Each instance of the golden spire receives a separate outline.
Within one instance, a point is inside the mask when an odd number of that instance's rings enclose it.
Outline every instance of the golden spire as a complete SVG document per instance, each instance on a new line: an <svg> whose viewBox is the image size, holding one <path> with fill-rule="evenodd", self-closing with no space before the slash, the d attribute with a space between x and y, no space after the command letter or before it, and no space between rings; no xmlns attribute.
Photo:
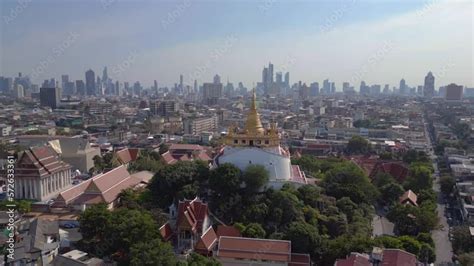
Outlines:
<svg viewBox="0 0 474 266"><path fill-rule="evenodd" d="M246 122L245 127L245 131L253 135L263 135L264 133L264 129L260 120L260 117L257 111L256 100L256 93L254 88L253 91L252 101L249 113Z"/></svg>

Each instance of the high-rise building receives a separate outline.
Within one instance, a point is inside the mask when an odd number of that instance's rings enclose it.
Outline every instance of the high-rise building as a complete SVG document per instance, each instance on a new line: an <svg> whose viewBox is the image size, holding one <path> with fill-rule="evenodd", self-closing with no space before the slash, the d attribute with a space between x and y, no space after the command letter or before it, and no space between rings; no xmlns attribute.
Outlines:
<svg viewBox="0 0 474 266"><path fill-rule="evenodd" d="M323 87L321 93L325 94L329 94L331 90L331 84L328 79L325 79L323 82Z"/></svg>
<svg viewBox="0 0 474 266"><path fill-rule="evenodd" d="M180 73L179 88L179 93L182 93L180 94L184 93L183 75L181 74Z"/></svg>
<svg viewBox="0 0 474 266"><path fill-rule="evenodd" d="M459 101L462 99L463 93L463 86L454 84L455 83L452 83L447 86L446 85L446 90L445 99L448 101Z"/></svg>
<svg viewBox="0 0 474 266"><path fill-rule="evenodd" d="M390 93L390 91L389 84L385 84L384 86L383 93L386 94Z"/></svg>
<svg viewBox="0 0 474 266"><path fill-rule="evenodd" d="M184 134L189 134L196 135L200 134L204 132L213 132L217 130L218 128L218 119L217 115L213 115L215 116L207 117L191 118L183 120L183 124Z"/></svg>
<svg viewBox="0 0 474 266"><path fill-rule="evenodd" d="M213 82L215 84L221 84L221 78L217 73L214 77Z"/></svg>
<svg viewBox="0 0 474 266"><path fill-rule="evenodd" d="M289 72L286 72L285 75L284 82L287 88L289 88L290 84L290 76Z"/></svg>
<svg viewBox="0 0 474 266"><path fill-rule="evenodd" d="M158 92L158 85L156 80L154 80L154 88L155 92Z"/></svg>
<svg viewBox="0 0 474 266"><path fill-rule="evenodd" d="M280 85L281 84L283 83L283 77L281 72L277 72L275 78L275 82Z"/></svg>
<svg viewBox="0 0 474 266"><path fill-rule="evenodd" d="M402 95L407 95L408 93L408 89L406 83L407 82L403 79L400 80L399 89L399 93Z"/></svg>
<svg viewBox="0 0 474 266"><path fill-rule="evenodd" d="M434 96L435 90L434 91L435 85L435 78L432 73L433 72L429 72L425 78L423 90L423 96L427 98L431 98Z"/></svg>
<svg viewBox="0 0 474 266"><path fill-rule="evenodd" d="M86 91L85 89L85 85L83 80L76 80L76 94L81 95L81 96L85 95Z"/></svg>
<svg viewBox="0 0 474 266"><path fill-rule="evenodd" d="M16 84L15 86L14 95L16 99L20 99L25 97L25 92L23 86L20 84Z"/></svg>
<svg viewBox="0 0 474 266"><path fill-rule="evenodd" d="M370 93L370 87L367 85L366 85L365 81L361 81L360 87L359 90L359 94L364 95L369 95Z"/></svg>
<svg viewBox="0 0 474 266"><path fill-rule="evenodd" d="M75 87L75 83L71 81L66 81L63 86L63 95L74 95L75 93L76 88Z"/></svg>
<svg viewBox="0 0 474 266"><path fill-rule="evenodd" d="M193 90L194 88L194 93L198 93L198 85L197 80L194 80L194 86Z"/></svg>
<svg viewBox="0 0 474 266"><path fill-rule="evenodd" d="M272 63L270 61L268 68L268 83L270 86L273 82L274 68Z"/></svg>
<svg viewBox="0 0 474 266"><path fill-rule="evenodd" d="M331 82L331 87L330 91L333 95L336 91L335 82Z"/></svg>
<svg viewBox="0 0 474 266"><path fill-rule="evenodd" d="M95 95L97 94L96 85L95 74L93 70L89 69L89 70L85 72L86 88L86 92L88 96Z"/></svg>
<svg viewBox="0 0 474 266"><path fill-rule="evenodd" d="M223 87L222 83L217 83L213 82L215 83L204 83L203 86L203 103L209 105L213 105L217 104L218 100L222 97L222 93Z"/></svg>
<svg viewBox="0 0 474 266"><path fill-rule="evenodd" d="M319 84L318 82L314 82L310 84L310 95L314 97L315 96L319 95Z"/></svg>
<svg viewBox="0 0 474 266"><path fill-rule="evenodd" d="M65 87L67 82L69 82L69 76L67 75L62 75L61 78L61 85L64 90Z"/></svg>
<svg viewBox="0 0 474 266"><path fill-rule="evenodd" d="M47 106L53 108L51 109L55 109L59 106L61 98L61 89L58 87L44 87L40 88L40 105L43 106Z"/></svg>

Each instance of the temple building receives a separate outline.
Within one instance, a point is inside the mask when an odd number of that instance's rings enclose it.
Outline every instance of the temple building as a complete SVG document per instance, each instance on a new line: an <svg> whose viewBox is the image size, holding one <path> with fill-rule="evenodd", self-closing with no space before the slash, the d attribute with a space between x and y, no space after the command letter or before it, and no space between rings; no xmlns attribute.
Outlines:
<svg viewBox="0 0 474 266"><path fill-rule="evenodd" d="M299 165L292 165L289 151L280 146L280 136L276 124L272 123L269 128L264 128L260 119L256 104L256 94L254 90L251 105L247 118L244 129L233 127L229 128L228 133L224 140L224 146L214 160L216 167L220 164L227 163L233 164L243 171L250 165L255 164L264 166L269 173L269 182L267 186L279 189L286 183L291 183L298 186L308 184L304 172L300 170Z"/></svg>
<svg viewBox="0 0 474 266"><path fill-rule="evenodd" d="M56 197L60 193L71 186L71 165L68 164L61 160L59 156L52 147L46 146L40 147L32 147L20 154L16 163L15 178L15 199L27 199L39 201L46 201Z"/></svg>

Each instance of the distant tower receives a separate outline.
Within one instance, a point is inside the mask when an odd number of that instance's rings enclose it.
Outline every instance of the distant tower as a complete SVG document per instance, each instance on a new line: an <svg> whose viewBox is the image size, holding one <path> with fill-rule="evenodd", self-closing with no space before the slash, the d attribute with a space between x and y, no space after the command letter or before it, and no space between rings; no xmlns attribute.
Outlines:
<svg viewBox="0 0 474 266"><path fill-rule="evenodd" d="M402 79L400 80L399 89L399 93L402 95L406 95L407 93L407 88L406 83L404 79Z"/></svg>
<svg viewBox="0 0 474 266"><path fill-rule="evenodd" d="M86 91L87 95L96 95L96 85L95 74L93 70L89 69L89 70L85 72L86 86Z"/></svg>
<svg viewBox="0 0 474 266"><path fill-rule="evenodd" d="M198 85L197 80L194 80L194 93L197 93L198 91Z"/></svg>
<svg viewBox="0 0 474 266"><path fill-rule="evenodd" d="M286 87L289 87L290 83L290 76L289 72L286 72L284 79L284 80Z"/></svg>
<svg viewBox="0 0 474 266"><path fill-rule="evenodd" d="M428 98L432 98L434 95L435 82L435 78L432 73L433 72L429 72L425 78L423 90L423 93L424 97Z"/></svg>
<svg viewBox="0 0 474 266"><path fill-rule="evenodd" d="M183 93L184 91L183 76L184 75L180 74L179 90L180 93Z"/></svg>
<svg viewBox="0 0 474 266"><path fill-rule="evenodd" d="M217 73L214 77L214 84L221 84L221 79L219 75Z"/></svg>

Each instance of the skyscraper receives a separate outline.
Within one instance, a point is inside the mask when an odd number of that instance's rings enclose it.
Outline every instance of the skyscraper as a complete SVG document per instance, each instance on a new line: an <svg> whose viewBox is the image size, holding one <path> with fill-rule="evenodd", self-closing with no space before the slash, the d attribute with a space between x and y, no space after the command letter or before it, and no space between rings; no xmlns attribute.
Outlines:
<svg viewBox="0 0 474 266"><path fill-rule="evenodd" d="M402 95L407 95L408 93L407 87L406 83L404 79L402 79L400 80L399 89L399 93Z"/></svg>
<svg viewBox="0 0 474 266"><path fill-rule="evenodd" d="M430 71L425 78L423 90L423 96L427 98L431 98L434 96L435 78L432 73L431 71Z"/></svg>
<svg viewBox="0 0 474 266"><path fill-rule="evenodd" d="M270 86L273 82L273 80L274 70L273 65L270 61L268 68L268 83Z"/></svg>
<svg viewBox="0 0 474 266"><path fill-rule="evenodd" d="M183 76L184 75L180 74L179 87L179 93L184 93L184 87L183 80Z"/></svg>
<svg viewBox="0 0 474 266"><path fill-rule="evenodd" d="M215 75L213 80L214 84L221 84L221 77L217 74Z"/></svg>
<svg viewBox="0 0 474 266"><path fill-rule="evenodd" d="M323 81L323 87L321 93L325 94L329 94L331 90L331 84L328 79L327 79Z"/></svg>
<svg viewBox="0 0 474 266"><path fill-rule="evenodd" d="M290 77L289 72L286 72L285 75L284 82L287 88L289 88L290 82L289 78L290 80Z"/></svg>
<svg viewBox="0 0 474 266"><path fill-rule="evenodd" d="M203 103L209 105L215 105L222 96L223 87L222 83L218 83L214 82L216 81L215 79L213 83L205 83L204 82L202 92L203 90Z"/></svg>
<svg viewBox="0 0 474 266"><path fill-rule="evenodd" d="M87 95L91 96L92 95L96 95L96 87L95 78L95 74L93 70L89 69L89 70L85 72L86 86L86 91Z"/></svg>
<svg viewBox="0 0 474 266"><path fill-rule="evenodd" d="M47 106L53 108L51 109L55 109L59 106L61 98L61 91L59 87L52 87L46 88L42 87L41 89L40 87L40 105L43 106Z"/></svg>
<svg viewBox="0 0 474 266"><path fill-rule="evenodd" d="M459 101L462 99L463 93L463 86L457 85L453 83L452 83L447 86L446 85L446 90L445 99L448 101Z"/></svg>

